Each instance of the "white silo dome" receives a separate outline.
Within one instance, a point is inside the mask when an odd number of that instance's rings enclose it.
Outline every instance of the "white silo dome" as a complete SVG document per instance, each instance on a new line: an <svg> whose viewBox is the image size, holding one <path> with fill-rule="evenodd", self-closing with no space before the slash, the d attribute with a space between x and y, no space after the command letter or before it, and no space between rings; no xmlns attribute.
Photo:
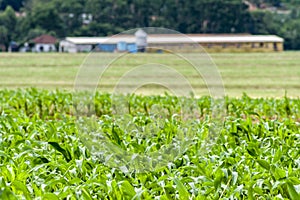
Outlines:
<svg viewBox="0 0 300 200"><path fill-rule="evenodd" d="M146 47L147 45L147 33L141 29L139 29L139 30L135 32L136 41L136 45L139 47Z"/></svg>

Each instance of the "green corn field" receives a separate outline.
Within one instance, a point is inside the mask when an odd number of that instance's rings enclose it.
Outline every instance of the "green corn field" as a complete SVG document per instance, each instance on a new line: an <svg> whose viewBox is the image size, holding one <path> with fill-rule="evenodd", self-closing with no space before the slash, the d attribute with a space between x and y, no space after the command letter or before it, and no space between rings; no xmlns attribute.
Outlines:
<svg viewBox="0 0 300 200"><path fill-rule="evenodd" d="M91 106L85 93L76 95L83 97L78 101L74 101L72 92L65 90L50 90L30 88L28 89L0 90L0 199L291 199L296 200L300 199L300 100L295 98L251 98L245 94L239 98L225 97L224 102L224 115L217 134L211 139L211 148L205 150L200 148L204 141L208 141L212 119L212 100L209 96L198 97L177 97L170 95L154 96L129 95L126 107L129 115L116 117L113 113L111 94L95 93ZM182 105L193 107L197 120L192 129L193 136L183 151L171 161L154 169L138 173L122 170L116 166L106 165L101 156L95 154L95 150L85 143L83 132L78 126L78 121L91 118L105 134L107 141L125 151L142 154L147 152L156 151L180 139L177 135L187 121L179 116ZM138 132L152 123L159 121L160 130L149 137L145 136L142 140L131 132ZM163 120L159 120L152 112L155 106L159 106ZM124 121L132 126L128 127L124 126Z"/></svg>

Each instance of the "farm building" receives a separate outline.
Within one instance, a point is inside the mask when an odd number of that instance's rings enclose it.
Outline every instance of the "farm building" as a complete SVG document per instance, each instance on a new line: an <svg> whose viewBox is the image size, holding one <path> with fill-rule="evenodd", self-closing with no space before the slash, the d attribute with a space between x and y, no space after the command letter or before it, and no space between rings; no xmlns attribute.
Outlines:
<svg viewBox="0 0 300 200"><path fill-rule="evenodd" d="M54 37L49 35L42 35L40 36L35 38L31 41L35 44L34 45L32 49L33 52L51 52L56 51L56 49L55 45L57 41L58 40Z"/></svg>
<svg viewBox="0 0 300 200"><path fill-rule="evenodd" d="M147 38L147 51L151 51L178 50L182 52L192 52L198 50L195 44L200 44L206 51L213 52L262 52L283 51L283 46L284 40L278 36L272 35L250 35L246 34L242 35L230 34L225 35L219 34L190 34L186 35L174 34L149 34ZM112 37L68 37L64 40L60 42L60 52L75 52L90 51L95 46L97 50L106 52L123 51L130 51L134 52L136 39L134 35L117 35Z"/></svg>
<svg viewBox="0 0 300 200"><path fill-rule="evenodd" d="M67 38L64 40L60 41L59 46L59 52L66 52L70 53L83 52L89 52L92 50L93 46L94 45L98 44L98 41L92 40L91 41L92 37L90 39L86 40L83 38ZM96 39L95 37L94 39Z"/></svg>

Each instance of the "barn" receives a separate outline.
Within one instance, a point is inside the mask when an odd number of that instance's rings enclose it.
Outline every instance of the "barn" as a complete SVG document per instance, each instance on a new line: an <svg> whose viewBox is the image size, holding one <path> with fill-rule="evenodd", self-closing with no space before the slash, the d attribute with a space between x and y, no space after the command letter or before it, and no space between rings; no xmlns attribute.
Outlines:
<svg viewBox="0 0 300 200"><path fill-rule="evenodd" d="M147 51L149 52L157 51L174 50L184 52L192 52L197 50L197 44L201 45L206 51L211 52L279 52L284 50L283 46L284 42L283 38L273 35L260 35L238 34L189 34L185 35L177 34L149 34L147 37ZM136 39L134 35L117 35L112 37L68 37L64 40L60 42L60 52L88 52L95 48L99 51L110 52L119 51L118 46L122 46L122 50L129 50L129 46L133 50Z"/></svg>
<svg viewBox="0 0 300 200"><path fill-rule="evenodd" d="M206 51L211 52L272 52L283 51L284 39L274 35L242 35L228 34L224 35L216 34L204 34L206 35L188 34L187 38L183 37L178 37L175 35L169 35L166 37L156 36L152 36L152 42L149 38L148 47L160 47L163 49L178 50L189 52L193 52L195 47L194 43L201 45Z"/></svg>

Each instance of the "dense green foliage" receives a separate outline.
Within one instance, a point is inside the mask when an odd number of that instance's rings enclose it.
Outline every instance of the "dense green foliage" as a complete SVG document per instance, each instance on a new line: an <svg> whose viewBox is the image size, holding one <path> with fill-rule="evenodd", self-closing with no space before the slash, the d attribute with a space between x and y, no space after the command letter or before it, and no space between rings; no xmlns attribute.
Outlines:
<svg viewBox="0 0 300 200"><path fill-rule="evenodd" d="M299 1L277 0L252 0L248 1L257 6L258 10L250 12L246 3L242 0L203 0L191 1L193 0L177 1L170 0L162 1L157 0L151 1L142 1L136 0L124 1L102 0L67 0L63 1L57 0L15 0L11 1L5 0L0 0L0 9L3 11L0 14L0 43L7 47L11 40L17 41L21 44L41 34L46 33L62 38L68 36L98 36L115 34L128 29L139 27L161 27L173 29L183 33L241 33L264 34L276 34L286 38L286 49L300 49L299 30ZM18 11L18 17L14 16L13 10ZM275 11L270 8L275 5Z"/></svg>
<svg viewBox="0 0 300 200"><path fill-rule="evenodd" d="M76 127L76 106L72 102L72 94L66 92L29 89L25 90L0 90L0 199L12 199L21 198L30 199L40 197L47 199L150 199L158 198L163 199L290 199L296 200L300 198L300 162L299 157L300 135L300 99L252 99L244 95L241 99L226 98L226 117L219 135L213 148L206 152L199 152L198 148L202 137L210 123L210 98L204 97L197 100L200 117L195 139L188 149L181 156L168 165L154 171L139 174L122 172L118 169L105 166L79 139L79 133ZM168 142L163 139L167 134L176 134L176 128L181 122L172 120L172 116L178 112L178 104L183 98L168 96L134 96L130 97L131 115L136 119L132 121L141 127L145 127L150 116L151 104L158 104L168 110L162 132L160 136L147 138L147 142L163 146ZM135 137L128 141L126 136L111 113L111 96L106 94L97 94L95 98L96 117L101 123L111 141L130 151L145 151L146 140L142 145L135 144ZM86 106L86 116L88 116L91 106Z"/></svg>

